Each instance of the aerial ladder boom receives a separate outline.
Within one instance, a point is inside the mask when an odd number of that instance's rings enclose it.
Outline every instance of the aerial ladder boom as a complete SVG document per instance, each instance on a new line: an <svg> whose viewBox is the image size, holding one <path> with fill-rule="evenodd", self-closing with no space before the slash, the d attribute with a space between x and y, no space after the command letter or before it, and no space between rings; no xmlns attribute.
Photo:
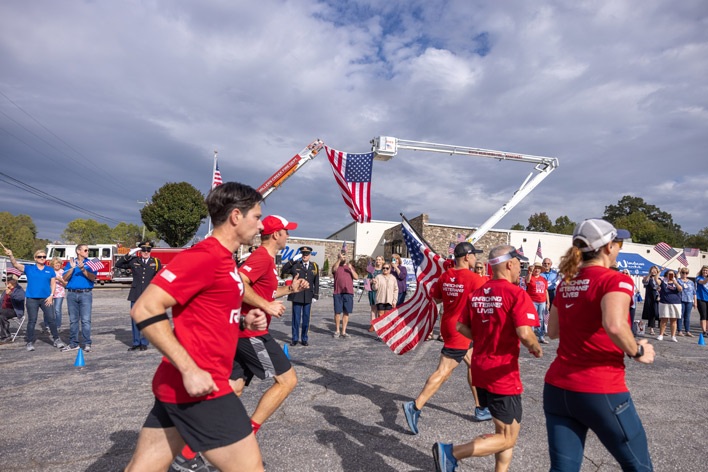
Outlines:
<svg viewBox="0 0 708 472"><path fill-rule="evenodd" d="M388 160L396 156L399 150L409 150L435 152L453 155L462 155L533 164L535 172L529 174L519 188L514 193L511 199L481 225L470 235L465 240L471 243L475 243L506 215L552 172L559 166L558 158L531 155L451 145L405 140L387 136L378 136L371 141L372 149L376 155L375 160Z"/></svg>
<svg viewBox="0 0 708 472"><path fill-rule="evenodd" d="M285 181L319 153L324 145L321 140L316 139L294 156L283 166L264 182L257 190L262 195L264 200L274 191L280 187Z"/></svg>

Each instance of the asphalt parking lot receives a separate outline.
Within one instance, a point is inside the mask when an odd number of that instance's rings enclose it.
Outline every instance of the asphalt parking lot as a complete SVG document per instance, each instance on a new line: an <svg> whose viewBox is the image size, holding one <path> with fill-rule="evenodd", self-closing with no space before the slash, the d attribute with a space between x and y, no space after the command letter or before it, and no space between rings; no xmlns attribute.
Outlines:
<svg viewBox="0 0 708 472"><path fill-rule="evenodd" d="M490 423L475 423L470 420L473 405L462 366L424 408L418 437L409 434L400 404L416 396L437 363L442 342L428 341L404 356L396 356L369 333L366 297L356 305L350 324L350 339L334 339L331 297L314 304L309 347L293 346L289 350L300 384L277 413L261 428L258 438L268 471L434 471L430 447L434 441L463 442L493 429ZM27 352L20 336L16 343L0 346L2 408L0 416L0 471L119 471L129 462L140 427L153 401L149 383L160 358L158 351L127 352L131 339L126 286L95 289L93 316L93 351L85 356L85 368L74 367L76 352L62 353L52 347L46 334L40 335L35 352ZM697 338L679 338L679 343L651 341L657 348L657 361L650 367L627 361L627 380L648 437L656 471L705 471L708 449L708 347L697 344ZM520 361L525 391L523 398L524 417L511 468L516 471L548 471L549 464L541 396L544 375L555 354L557 341L545 346L544 358L536 359L523 353ZM620 469L594 436L589 434L582 471L615 471ZM269 383L255 380L241 398L250 412ZM290 340L289 310L283 319L272 322L271 331L282 344ZM493 471L493 457L464 460L461 471ZM68 318L65 305L63 340L68 341ZM697 315L694 311L693 330L697 334Z"/></svg>

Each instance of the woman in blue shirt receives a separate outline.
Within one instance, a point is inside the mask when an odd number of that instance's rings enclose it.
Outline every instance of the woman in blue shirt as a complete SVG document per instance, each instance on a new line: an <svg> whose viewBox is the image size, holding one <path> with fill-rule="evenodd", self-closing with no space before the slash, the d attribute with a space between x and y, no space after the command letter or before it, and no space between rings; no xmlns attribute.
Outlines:
<svg viewBox="0 0 708 472"><path fill-rule="evenodd" d="M705 286L708 281L708 266L704 265L695 279L696 287L696 292L697 306L700 316L702 332L704 336L708 335L708 287Z"/></svg>
<svg viewBox="0 0 708 472"><path fill-rule="evenodd" d="M58 334L53 311L53 295L55 288L55 270L45 264L46 260L46 250L37 250L34 255L35 265L26 265L17 261L10 249L5 248L5 252L13 266L18 270L24 272L27 278L27 284L25 298L25 304L28 317L28 323L26 329L26 351L35 351L34 344L36 340L35 329L39 308L43 311L44 319L48 321L54 347L59 348L65 347Z"/></svg>
<svg viewBox="0 0 708 472"><path fill-rule="evenodd" d="M678 282L683 288L681 295L682 309L681 320L679 321L678 332L678 336L684 336L693 337L690 331L690 316L692 308L696 307L696 289L694 283L688 277L689 272L688 268L683 268L679 270L679 277Z"/></svg>

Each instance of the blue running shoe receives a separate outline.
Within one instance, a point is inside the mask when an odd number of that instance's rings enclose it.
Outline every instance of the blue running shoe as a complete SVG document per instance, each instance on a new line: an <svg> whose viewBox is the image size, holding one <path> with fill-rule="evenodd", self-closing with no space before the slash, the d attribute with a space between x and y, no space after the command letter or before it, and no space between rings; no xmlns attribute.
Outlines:
<svg viewBox="0 0 708 472"><path fill-rule="evenodd" d="M417 424L420 416L421 412L420 410L415 410L415 405L413 401L410 401L403 404L403 410L409 427L411 431L416 436L419 432Z"/></svg>
<svg viewBox="0 0 708 472"><path fill-rule="evenodd" d="M483 408L475 407L474 416L473 414L473 419L478 422L487 421L491 420L492 418L491 414L488 408Z"/></svg>
<svg viewBox="0 0 708 472"><path fill-rule="evenodd" d="M432 448L433 455L435 463L436 472L454 472L457 468L457 461L453 455L453 444L435 442Z"/></svg>

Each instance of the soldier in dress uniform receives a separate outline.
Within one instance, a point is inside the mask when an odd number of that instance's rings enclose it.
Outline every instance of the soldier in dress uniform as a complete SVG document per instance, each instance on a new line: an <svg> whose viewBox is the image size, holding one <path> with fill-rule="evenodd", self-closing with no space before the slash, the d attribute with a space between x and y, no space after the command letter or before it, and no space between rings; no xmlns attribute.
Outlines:
<svg viewBox="0 0 708 472"><path fill-rule="evenodd" d="M309 284L309 289L288 295L288 300L292 302L292 335L291 346L297 345L298 341L304 346L308 346L308 333L309 329L311 304L319 298L319 267L315 262L310 260L312 248L308 246L303 246L297 249L302 257L297 260L291 260L284 264L281 270L281 276L283 279L294 278L297 274L301 280L306 280Z"/></svg>
<svg viewBox="0 0 708 472"><path fill-rule="evenodd" d="M149 241L140 243L138 248L132 250L127 254L116 261L115 268L130 269L132 273L132 282L130 291L127 299L131 302L131 308L143 292L148 286L153 278L162 267L161 261L155 257L149 257L153 246ZM133 342L128 351L146 351L149 343L131 319Z"/></svg>

